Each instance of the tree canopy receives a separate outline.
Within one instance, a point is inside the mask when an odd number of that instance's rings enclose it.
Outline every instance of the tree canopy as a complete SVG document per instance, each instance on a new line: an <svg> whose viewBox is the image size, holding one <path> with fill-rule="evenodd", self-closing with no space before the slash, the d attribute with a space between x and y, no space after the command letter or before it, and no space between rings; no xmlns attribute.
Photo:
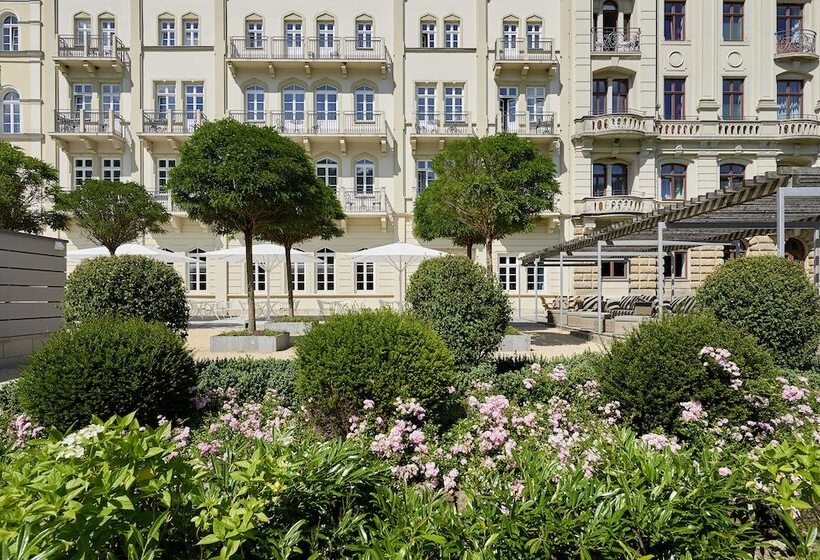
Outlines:
<svg viewBox="0 0 820 560"><path fill-rule="evenodd" d="M58 172L52 166L36 158L29 156L7 142L0 141L0 229L36 234L41 233L46 226L55 229L64 229L67 223L67 215L49 207L60 192Z"/></svg>
<svg viewBox="0 0 820 560"><path fill-rule="evenodd" d="M60 210L70 212L78 226L84 230L88 239L107 248L113 256L119 246L133 241L146 233L158 234L164 232L164 225L170 221L170 216L163 205L153 200L143 185L135 182L124 182L92 179L86 181L79 187L73 191L61 193L57 198L56 207Z"/></svg>
<svg viewBox="0 0 820 560"><path fill-rule="evenodd" d="M484 243L485 238L481 231L471 229L457 219L451 209L441 198L445 190L428 187L417 197L414 208L414 236L424 241L431 241L437 238L446 238L451 240L454 245L466 247L468 258L473 259L473 246Z"/></svg>

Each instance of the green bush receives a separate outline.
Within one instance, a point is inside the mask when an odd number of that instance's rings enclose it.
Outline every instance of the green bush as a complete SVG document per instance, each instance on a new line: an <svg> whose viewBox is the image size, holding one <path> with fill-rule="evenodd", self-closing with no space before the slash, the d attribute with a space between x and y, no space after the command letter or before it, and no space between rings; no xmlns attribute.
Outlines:
<svg viewBox="0 0 820 560"><path fill-rule="evenodd" d="M431 324L452 351L459 367L475 366L493 354L502 340L510 320L511 308L507 297L501 287L483 268L463 257L448 256L424 261L411 277L406 296L410 311Z"/></svg>
<svg viewBox="0 0 820 560"><path fill-rule="evenodd" d="M135 319L98 318L86 320L55 333L46 344L33 354L30 363L24 368L17 387L21 407L42 425L55 427L62 430L87 424L93 416L106 418L115 414L124 415L134 411L141 422L156 422L157 416L178 417L190 411L191 401L190 389L196 384L196 365L184 341L162 325Z"/></svg>
<svg viewBox="0 0 820 560"><path fill-rule="evenodd" d="M21 410L19 400L16 380L13 380L0 385L0 411L10 414L16 414L22 411Z"/></svg>
<svg viewBox="0 0 820 560"><path fill-rule="evenodd" d="M328 432L344 433L348 426L348 418L361 410L364 399L374 400L377 410L388 416L393 409L396 397L415 398L428 412L428 417L434 421L444 421L450 413L453 398L448 395L447 387L455 382L453 355L435 332L417 317L385 310L374 311L366 310L333 316L307 333L297 347L296 371L296 392L315 424Z"/></svg>
<svg viewBox="0 0 820 560"><path fill-rule="evenodd" d="M682 402L699 401L713 419L727 418L734 423L750 420L758 420L763 411L750 405L746 398L748 394L768 396L775 394L777 373L771 355L750 336L740 330L719 322L708 314L694 313L667 317L643 323L623 340L615 340L597 363L596 370L603 394L610 400L619 401L625 417L641 433L660 429L668 433L678 433ZM732 360L740 367L743 383L742 391L730 387L732 376L715 366L705 367L699 351L708 346L730 350Z"/></svg>
<svg viewBox="0 0 820 560"><path fill-rule="evenodd" d="M235 389L237 402L261 402L268 391L275 390L283 405L293 407L294 397L295 370L290 360L270 359L256 359L244 357L240 358L223 359L201 362L199 366L199 374L197 386L199 390L214 389Z"/></svg>
<svg viewBox="0 0 820 560"><path fill-rule="evenodd" d="M778 364L788 367L801 369L809 366L818 349L820 341L820 297L801 265L776 256L757 256L731 260L715 269L697 291L697 301L700 306L712 312L718 319L743 329L755 336L762 345L771 349Z"/></svg>
<svg viewBox="0 0 820 560"><path fill-rule="evenodd" d="M88 260L79 265L67 278L63 309L64 317L68 323L80 322L90 318L107 316L136 317L146 321L163 323L175 332L184 335L188 327L189 314L184 283L174 269L166 264L151 258L131 255L127 256L103 257Z"/></svg>

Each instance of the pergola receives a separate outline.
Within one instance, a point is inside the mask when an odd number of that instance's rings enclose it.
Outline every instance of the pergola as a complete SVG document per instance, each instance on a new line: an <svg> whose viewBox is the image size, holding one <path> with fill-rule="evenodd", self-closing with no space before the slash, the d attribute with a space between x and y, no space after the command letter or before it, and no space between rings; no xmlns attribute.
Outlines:
<svg viewBox="0 0 820 560"><path fill-rule="evenodd" d="M820 286L820 177L820 168L781 168L776 171L672 205L651 212L525 256L523 260L524 265L558 266L560 270L559 310L563 319L564 285L564 266L598 266L598 333L603 332L603 290L601 264L607 260L655 256L658 262L657 277L658 314L663 314L664 292L664 257L669 252L693 247L719 246L761 235L776 235L778 255L785 256L786 230L814 230L814 283Z"/></svg>

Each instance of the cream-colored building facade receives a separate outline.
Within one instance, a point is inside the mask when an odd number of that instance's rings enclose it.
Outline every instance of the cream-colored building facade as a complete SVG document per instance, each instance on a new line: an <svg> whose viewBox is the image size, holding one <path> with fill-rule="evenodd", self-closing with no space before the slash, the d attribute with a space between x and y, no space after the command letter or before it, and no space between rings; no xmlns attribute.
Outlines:
<svg viewBox="0 0 820 560"><path fill-rule="evenodd" d="M309 0L293 3L252 0L0 0L0 95L3 111L2 138L55 165L67 190L89 177L138 181L174 216L166 234L146 237L144 243L192 256L240 243L214 234L172 206L164 185L179 149L200 122L228 117L274 128L302 144L316 162L318 175L335 188L347 216L344 238L306 243L301 248L321 258L323 263L300 265L295 272L297 313L324 311L346 301L376 307L396 300L399 277L390 266L351 263L346 253L398 241L413 242L412 213L415 196L432 178L429 161L449 140L514 131L554 158L562 191L554 210L541 216L534 231L500 240L494 248L495 267L520 316L534 316L538 296L558 294L557 270L520 267L520 256L601 226L786 165L815 165L820 149L818 58L815 31L820 28L820 8L814 0L670 0L365 0L349 3ZM200 258L197 264L178 267L193 298L238 307L245 288L243 267ZM712 248L669 257L669 281L686 292L724 256ZM606 265L608 295L654 288L655 266L651 260ZM258 271L257 287L279 299L284 295L284 271ZM595 289L595 271L576 269L564 280L577 292ZM91 245L80 231L61 232L73 249ZM464 253L442 240L427 245L450 252ZM771 244L753 239L749 250L767 250ZM794 238L792 251L804 250Z"/></svg>

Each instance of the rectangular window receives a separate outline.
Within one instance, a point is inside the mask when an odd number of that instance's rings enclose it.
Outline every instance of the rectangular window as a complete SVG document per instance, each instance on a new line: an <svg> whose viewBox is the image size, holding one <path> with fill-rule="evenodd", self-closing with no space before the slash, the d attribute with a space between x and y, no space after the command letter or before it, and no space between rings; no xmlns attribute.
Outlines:
<svg viewBox="0 0 820 560"><path fill-rule="evenodd" d="M175 84L157 84L156 87L155 107L157 112L162 119L167 118L166 113L175 111L176 93L176 88Z"/></svg>
<svg viewBox="0 0 820 560"><path fill-rule="evenodd" d="M186 119L196 119L197 113L201 113L204 109L204 84L185 84L185 103Z"/></svg>
<svg viewBox="0 0 820 560"><path fill-rule="evenodd" d="M176 159L157 159L157 173L156 194L167 194L167 186L171 170L175 167L177 163Z"/></svg>
<svg viewBox="0 0 820 560"><path fill-rule="evenodd" d="M248 21L246 24L246 47L252 49L259 49L263 48L263 25L262 21Z"/></svg>
<svg viewBox="0 0 820 560"><path fill-rule="evenodd" d="M357 292L368 291L373 291L375 284L375 276L374 271L375 267L373 262L357 262L355 265L355 284Z"/></svg>
<svg viewBox="0 0 820 560"><path fill-rule="evenodd" d="M445 42L445 48L460 48L460 24L457 22L445 22L445 28L444 26L445 36L444 35Z"/></svg>
<svg viewBox="0 0 820 560"><path fill-rule="evenodd" d="M317 280L317 291L333 291L335 287L335 254L329 250L319 250L316 255L321 261L316 264Z"/></svg>
<svg viewBox="0 0 820 560"><path fill-rule="evenodd" d="M601 115L606 113L607 102L608 81L605 79L598 79L593 80L592 103L592 115Z"/></svg>
<svg viewBox="0 0 820 560"><path fill-rule="evenodd" d="M666 0L664 4L664 39L668 41L683 41L685 38L685 0Z"/></svg>
<svg viewBox="0 0 820 560"><path fill-rule="evenodd" d="M527 23L527 46L529 51L545 50L542 42L541 33L542 27L540 23Z"/></svg>
<svg viewBox="0 0 820 560"><path fill-rule="evenodd" d="M93 86L90 84L74 84L73 89L73 108L76 113L82 110L87 111L92 111L92 96ZM86 118L91 118L87 114Z"/></svg>
<svg viewBox="0 0 820 560"><path fill-rule="evenodd" d="M436 119L436 90L435 86L418 86L416 90L417 102L417 117L418 121L427 121L434 122Z"/></svg>
<svg viewBox="0 0 820 560"><path fill-rule="evenodd" d="M74 181L73 185L75 189L80 187L87 180L93 178L93 160L86 158L76 158L74 161Z"/></svg>
<svg viewBox="0 0 820 560"><path fill-rule="evenodd" d="M726 120L737 120L743 118L743 100L744 80L733 78L723 80L723 118Z"/></svg>
<svg viewBox="0 0 820 560"><path fill-rule="evenodd" d="M464 105L464 86L444 86L444 96L445 112L444 119L445 123L458 123L465 122Z"/></svg>
<svg viewBox="0 0 820 560"><path fill-rule="evenodd" d="M723 1L723 41L743 41L743 35L744 2L732 1L734 2Z"/></svg>
<svg viewBox="0 0 820 560"><path fill-rule="evenodd" d="M373 23L370 21L362 21L357 23L356 48L359 49L373 49Z"/></svg>
<svg viewBox="0 0 820 560"><path fill-rule="evenodd" d="M253 273L254 277L253 281L254 285L254 290L258 292L265 292L267 287L267 276L265 268L257 264L255 264L253 268Z"/></svg>
<svg viewBox="0 0 820 560"><path fill-rule="evenodd" d="M116 24L114 19L99 19L100 38L102 53L103 56L110 57L114 55L114 49L116 33Z"/></svg>
<svg viewBox="0 0 820 560"><path fill-rule="evenodd" d="M121 175L121 159L113 158L104 158L102 161L102 179L109 181L120 181Z"/></svg>
<svg viewBox="0 0 820 560"><path fill-rule="evenodd" d="M803 6L800 4L778 4L777 7L776 25L778 42L782 45L785 42L794 42L799 43L802 34L803 24Z"/></svg>
<svg viewBox="0 0 820 560"><path fill-rule="evenodd" d="M190 262L187 264L188 290L202 292L207 291L207 258L201 255L202 250L197 249L188 253L188 257L195 259L195 262Z"/></svg>
<svg viewBox="0 0 820 560"><path fill-rule="evenodd" d="M607 195L607 166L602 164L593 164L593 174L592 193L593 197L603 197Z"/></svg>
<svg viewBox="0 0 820 560"><path fill-rule="evenodd" d="M686 277L687 253L684 251L678 251L664 256L664 278L674 278L678 279Z"/></svg>
<svg viewBox="0 0 820 560"><path fill-rule="evenodd" d="M436 48L436 24L433 22L421 22L421 48Z"/></svg>
<svg viewBox="0 0 820 560"><path fill-rule="evenodd" d="M121 88L120 84L102 84L101 89L101 108L103 112L113 111L116 114L120 113L120 102Z"/></svg>
<svg viewBox="0 0 820 560"><path fill-rule="evenodd" d="M802 114L803 102L803 86L804 84L802 80L777 80L777 94L778 118L782 120L799 118Z"/></svg>
<svg viewBox="0 0 820 560"><path fill-rule="evenodd" d="M685 118L685 80L677 78L666 78L664 81L664 119L679 120Z"/></svg>
<svg viewBox="0 0 820 560"><path fill-rule="evenodd" d="M193 19L186 20L183 20L184 33L183 42L184 46L199 46L199 20Z"/></svg>
<svg viewBox="0 0 820 560"><path fill-rule="evenodd" d="M629 83L627 79L612 79L612 113L628 113L628 101Z"/></svg>
<svg viewBox="0 0 820 560"><path fill-rule="evenodd" d="M668 201L681 200L685 198L686 188L686 166L681 164L669 164L661 166L661 200Z"/></svg>
<svg viewBox="0 0 820 560"><path fill-rule="evenodd" d="M176 46L176 21L169 19L160 20L160 46Z"/></svg>
<svg viewBox="0 0 820 560"><path fill-rule="evenodd" d="M626 196L629 194L628 181L628 167L623 164L612 164L610 168L611 178L611 192L612 196Z"/></svg>
<svg viewBox="0 0 820 560"><path fill-rule="evenodd" d="M527 291L532 292L544 292L546 288L545 279L545 267L528 266L526 270L527 274Z"/></svg>
<svg viewBox="0 0 820 560"><path fill-rule="evenodd" d="M528 119L530 123L540 122L544 120L545 108L546 88L542 87L528 87L526 90L526 98Z"/></svg>
<svg viewBox="0 0 820 560"><path fill-rule="evenodd" d="M622 280L627 278L628 265L626 261L609 261L601 263L601 274L603 279L616 280Z"/></svg>
<svg viewBox="0 0 820 560"><path fill-rule="evenodd" d="M423 192L435 178L435 174L432 167L432 160L417 160L417 196Z"/></svg>
<svg viewBox="0 0 820 560"><path fill-rule="evenodd" d="M87 44L92 33L91 28L91 20L86 18L79 18L75 20L75 46L81 47Z"/></svg>
<svg viewBox="0 0 820 560"><path fill-rule="evenodd" d="M302 261L297 263L292 263L292 283L294 292L304 292L306 289L306 264Z"/></svg>
<svg viewBox="0 0 820 560"><path fill-rule="evenodd" d="M503 289L507 291L517 291L518 286L517 279L518 272L517 261L517 257L513 256L499 256L499 262L498 273L499 281Z"/></svg>

